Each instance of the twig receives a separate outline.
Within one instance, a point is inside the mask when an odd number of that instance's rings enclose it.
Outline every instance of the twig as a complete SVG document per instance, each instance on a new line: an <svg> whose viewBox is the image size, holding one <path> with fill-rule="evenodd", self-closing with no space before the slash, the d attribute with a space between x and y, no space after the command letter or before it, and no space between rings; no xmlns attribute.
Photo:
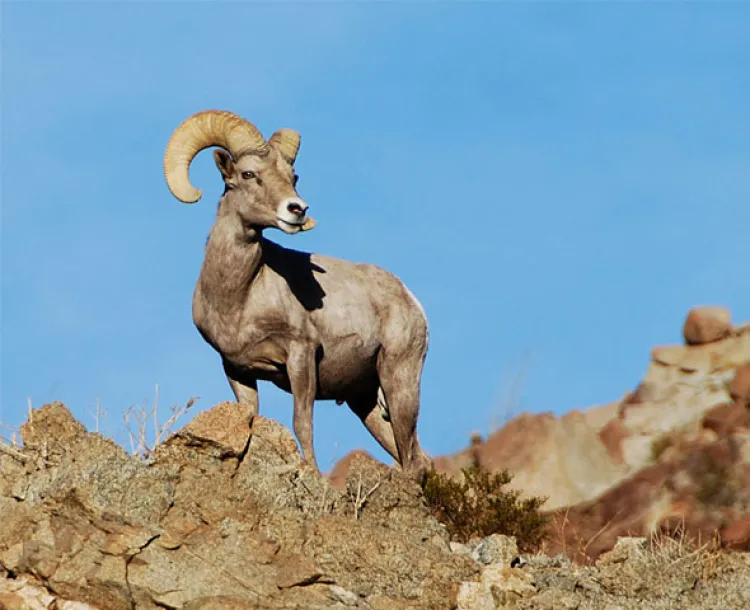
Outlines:
<svg viewBox="0 0 750 610"><path fill-rule="evenodd" d="M1 442L0 443L0 451L10 456L23 463L30 461L28 457L19 451Z"/></svg>
<svg viewBox="0 0 750 610"><path fill-rule="evenodd" d="M0 434L0 442L4 442L9 445L16 448L19 446L18 439L18 428L0 422L0 428L7 430L10 434L10 436Z"/></svg>
<svg viewBox="0 0 750 610"><path fill-rule="evenodd" d="M100 430L100 421L106 418L108 412L102 406L99 398L96 399L96 406L94 412L88 411L93 417L95 426L94 427L94 431L99 434Z"/></svg>
<svg viewBox="0 0 750 610"><path fill-rule="evenodd" d="M360 472L357 487L356 496L350 492L350 497L354 505L354 516L355 520L359 519L360 512L366 502L369 498L382 484L382 478L379 478L377 483L368 491L363 494L362 491L362 475Z"/></svg>
<svg viewBox="0 0 750 610"><path fill-rule="evenodd" d="M180 406L174 405L170 407L172 415L160 428L156 419L156 410L154 410L156 426L156 435L155 446L161 443L166 434L171 433L171 428L179 418L183 416L188 410L200 397L191 397L184 406Z"/></svg>
<svg viewBox="0 0 750 610"><path fill-rule="evenodd" d="M159 390L159 386L157 383L155 386L155 393L152 411L154 423L155 439L154 446L158 445L160 440L159 435L160 427L159 429L158 414Z"/></svg>
<svg viewBox="0 0 750 610"><path fill-rule="evenodd" d="M151 407L141 407L137 409L132 405L123 411L123 416L129 436L132 454L147 458L171 431L172 427L200 397L192 397L183 405L172 405L170 409L172 414L164 424L160 424L158 416L159 396L159 388L158 383L155 388L155 397ZM149 446L148 439L148 418L153 418L154 440L153 446ZM134 419L137 426L137 433L133 432L130 427L130 419Z"/></svg>
<svg viewBox="0 0 750 610"><path fill-rule="evenodd" d="M620 509L588 540L583 548L583 554L586 555L589 547L594 541L610 527L615 518L620 515L623 509Z"/></svg>

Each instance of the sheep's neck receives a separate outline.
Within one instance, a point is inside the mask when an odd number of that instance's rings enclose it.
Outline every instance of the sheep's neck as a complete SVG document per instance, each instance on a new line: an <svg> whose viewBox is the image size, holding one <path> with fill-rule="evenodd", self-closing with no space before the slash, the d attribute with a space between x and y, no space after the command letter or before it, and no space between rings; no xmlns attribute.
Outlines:
<svg viewBox="0 0 750 610"><path fill-rule="evenodd" d="M221 317L225 323L242 314L249 288L260 268L262 261L262 232L254 230L248 231L237 216L228 214L219 216L211 232L206 248L205 256L197 288L195 305L199 308L205 308ZM209 311L197 311L205 315Z"/></svg>

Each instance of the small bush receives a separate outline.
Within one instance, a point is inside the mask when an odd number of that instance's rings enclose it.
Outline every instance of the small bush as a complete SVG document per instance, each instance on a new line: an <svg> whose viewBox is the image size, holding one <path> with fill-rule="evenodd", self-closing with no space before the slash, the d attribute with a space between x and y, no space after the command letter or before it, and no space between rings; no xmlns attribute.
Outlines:
<svg viewBox="0 0 750 610"><path fill-rule="evenodd" d="M450 538L460 542L467 542L474 537L485 537L495 533L515 536L520 550L524 551L535 550L544 538L547 518L538 511L546 501L546 497L535 497L519 500L520 491L502 489L513 479L507 469L495 475L476 465L462 469L464 481L460 482L432 470L424 473L421 484L425 499L432 512L440 522L446 525Z"/></svg>

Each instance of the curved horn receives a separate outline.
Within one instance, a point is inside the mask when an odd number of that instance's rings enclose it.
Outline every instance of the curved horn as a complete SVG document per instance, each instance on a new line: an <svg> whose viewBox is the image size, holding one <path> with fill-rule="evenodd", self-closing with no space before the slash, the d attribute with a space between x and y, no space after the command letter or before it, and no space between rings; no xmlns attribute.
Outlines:
<svg viewBox="0 0 750 610"><path fill-rule="evenodd" d="M275 146L282 156L290 165L294 164L300 146L301 138L300 134L292 129L284 128L276 131L269 140L269 144Z"/></svg>
<svg viewBox="0 0 750 610"><path fill-rule="evenodd" d="M211 146L219 146L225 149L236 159L248 152L266 154L269 146L258 129L250 122L232 112L217 110L206 110L194 114L186 119L176 128L167 145L164 157L164 175L171 193L183 203L194 203L201 198L203 192L190 184L188 169L193 159L200 151Z"/></svg>

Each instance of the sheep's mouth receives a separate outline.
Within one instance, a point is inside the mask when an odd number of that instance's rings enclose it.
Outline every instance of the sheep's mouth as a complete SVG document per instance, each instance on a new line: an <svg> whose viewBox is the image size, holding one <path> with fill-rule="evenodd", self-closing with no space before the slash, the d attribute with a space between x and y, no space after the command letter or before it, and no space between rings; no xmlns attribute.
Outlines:
<svg viewBox="0 0 750 610"><path fill-rule="evenodd" d="M307 231L315 227L318 223L311 217L306 215L301 217L298 221L287 220L278 215L276 224L277 228L288 234L295 234L299 232Z"/></svg>
<svg viewBox="0 0 750 610"><path fill-rule="evenodd" d="M285 225L295 227L300 227L304 225L307 220L306 218L305 218L298 222L291 222L279 217L276 219Z"/></svg>
<svg viewBox="0 0 750 610"><path fill-rule="evenodd" d="M305 218L298 222L294 222L277 217L277 227L285 233L290 234L295 234L303 230L303 226L307 220Z"/></svg>

